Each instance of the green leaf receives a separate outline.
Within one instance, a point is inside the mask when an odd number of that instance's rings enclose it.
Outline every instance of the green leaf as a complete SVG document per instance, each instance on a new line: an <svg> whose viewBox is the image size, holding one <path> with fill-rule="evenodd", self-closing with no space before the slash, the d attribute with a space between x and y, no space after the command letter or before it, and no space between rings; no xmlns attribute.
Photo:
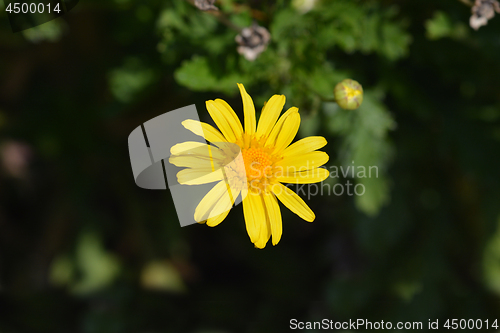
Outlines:
<svg viewBox="0 0 500 333"><path fill-rule="evenodd" d="M203 57L198 56L194 56L191 60L187 60L183 62L181 66L176 70L174 76L178 83L196 91L210 90L215 88L217 81L211 72L207 59Z"/></svg>
<svg viewBox="0 0 500 333"><path fill-rule="evenodd" d="M109 75L109 84L111 92L118 101L125 103L131 102L136 96L153 82L155 78L153 70L144 66L140 60L132 57L133 58L126 59L125 63L123 67L112 70Z"/></svg>
<svg viewBox="0 0 500 333"><path fill-rule="evenodd" d="M358 178L356 182L356 186L361 186L356 190L355 203L358 209L370 216L375 216L383 205L387 203L389 199L389 190L388 180L384 177L375 177L372 173L372 177L362 178Z"/></svg>
<svg viewBox="0 0 500 333"><path fill-rule="evenodd" d="M428 39L433 40L437 40L442 38L449 37L457 39L462 39L467 37L469 29L461 22L454 24L447 14L441 11L436 11L433 17L425 22L426 31L426 35Z"/></svg>
<svg viewBox="0 0 500 333"><path fill-rule="evenodd" d="M324 104L324 111L328 119L327 127L332 133L342 136L342 141L339 151L340 164L345 168L351 166L358 170L363 167L366 173L356 173L355 180L364 190L362 195L355 196L356 207L368 215L376 215L383 205L388 202L390 190L386 174L387 168L392 156L392 147L388 140L388 132L395 128L395 123L391 116L382 103L379 102L380 95L372 91L365 91L363 104L358 109L350 111L340 109L332 103ZM370 169L374 171L369 173Z"/></svg>
<svg viewBox="0 0 500 333"><path fill-rule="evenodd" d="M193 56L193 58L183 62L181 66L177 69L174 75L178 83L196 91L219 91L228 94L233 94L238 91L237 85L236 83L246 82L250 81L247 77L236 73L229 73L219 78L212 71L212 67L207 58L199 56Z"/></svg>
<svg viewBox="0 0 500 333"><path fill-rule="evenodd" d="M76 252L76 264L81 272L81 279L77 283L72 286L72 291L78 294L87 294L101 289L111 284L118 276L121 266L117 258L113 255L105 251L102 245L100 238L95 233L87 232L82 235L78 242Z"/></svg>

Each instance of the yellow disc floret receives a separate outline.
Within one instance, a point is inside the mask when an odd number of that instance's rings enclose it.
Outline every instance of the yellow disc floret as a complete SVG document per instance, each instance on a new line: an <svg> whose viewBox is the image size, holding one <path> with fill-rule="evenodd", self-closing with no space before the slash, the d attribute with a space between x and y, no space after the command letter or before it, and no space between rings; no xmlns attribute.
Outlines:
<svg viewBox="0 0 500 333"><path fill-rule="evenodd" d="M257 139L253 136L246 138L240 142L235 142L240 146L243 160L245 181L247 182L247 186L250 191L266 191L268 186L272 181L274 179L275 173L274 163L283 157L273 154L274 146L265 146L265 138Z"/></svg>
<svg viewBox="0 0 500 333"><path fill-rule="evenodd" d="M271 158L266 150L262 148L255 148L251 147L242 151L243 157L247 178L250 181L263 178L271 175Z"/></svg>

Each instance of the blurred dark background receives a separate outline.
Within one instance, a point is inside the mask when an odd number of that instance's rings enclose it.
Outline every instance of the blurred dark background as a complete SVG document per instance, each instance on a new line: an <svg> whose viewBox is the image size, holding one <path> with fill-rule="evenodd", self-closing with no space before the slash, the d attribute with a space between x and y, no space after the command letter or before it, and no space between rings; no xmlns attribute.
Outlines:
<svg viewBox="0 0 500 333"><path fill-rule="evenodd" d="M217 0L218 13L201 11L186 1L83 0L64 17L19 33L12 33L3 6L0 18L0 332L288 332L292 317L300 321L365 319L373 321L422 321L426 331L428 319L489 319L490 324L500 316L500 171L500 16L476 31L468 27L471 8L461 1L354 1L350 0L316 1ZM364 196L326 195L304 197L318 217L310 224L283 208L283 237L278 246L255 250L246 233L241 207L236 207L216 229L199 224L180 228L169 191L144 190L135 185L128 156L127 137L134 128L160 114L195 102L203 120L210 122L203 101L222 97L243 117L236 82L244 83L259 110L269 97L279 92L287 96L287 106L299 106L302 118L300 137L321 134L328 139L329 166L378 166L379 177L360 179L329 178L326 184L353 182L365 185ZM254 21L269 30L272 39L266 51L253 62L238 54L234 28L250 26ZM343 111L332 101L335 84L347 77L360 81L365 90L365 101L357 111Z"/></svg>

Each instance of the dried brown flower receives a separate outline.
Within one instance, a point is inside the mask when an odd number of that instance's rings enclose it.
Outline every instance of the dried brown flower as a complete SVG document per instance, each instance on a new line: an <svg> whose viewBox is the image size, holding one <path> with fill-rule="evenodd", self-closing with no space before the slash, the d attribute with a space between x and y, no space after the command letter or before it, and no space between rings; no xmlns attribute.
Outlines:
<svg viewBox="0 0 500 333"><path fill-rule="evenodd" d="M251 61L255 60L266 48L271 38L269 31L265 28L258 25L254 23L252 26L244 28L239 35L237 35L235 39L239 46L237 50L241 54L248 60Z"/></svg>
<svg viewBox="0 0 500 333"><path fill-rule="evenodd" d="M218 10L218 9L214 4L216 0L194 0L194 5L199 9L204 11L213 10Z"/></svg>
<svg viewBox="0 0 500 333"><path fill-rule="evenodd" d="M24 143L16 141L9 141L2 143L0 149L0 159L4 170L11 176L15 178L25 178L28 174L29 165L32 155L32 151L31 147Z"/></svg>
<svg viewBox="0 0 500 333"><path fill-rule="evenodd" d="M495 11L500 14L500 3L496 0L476 0L472 9L472 15L470 19L470 25L473 29L478 30L482 26L487 25L488 21L495 16Z"/></svg>

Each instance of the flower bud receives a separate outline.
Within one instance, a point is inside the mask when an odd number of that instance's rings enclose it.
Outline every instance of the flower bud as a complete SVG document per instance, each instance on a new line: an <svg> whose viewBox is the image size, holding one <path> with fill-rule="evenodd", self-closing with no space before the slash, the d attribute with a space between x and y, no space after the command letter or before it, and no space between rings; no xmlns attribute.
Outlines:
<svg viewBox="0 0 500 333"><path fill-rule="evenodd" d="M363 88L358 82L351 79L345 79L336 85L334 90L334 94L335 100L339 106L343 109L352 110L356 109L362 104L363 98Z"/></svg>

